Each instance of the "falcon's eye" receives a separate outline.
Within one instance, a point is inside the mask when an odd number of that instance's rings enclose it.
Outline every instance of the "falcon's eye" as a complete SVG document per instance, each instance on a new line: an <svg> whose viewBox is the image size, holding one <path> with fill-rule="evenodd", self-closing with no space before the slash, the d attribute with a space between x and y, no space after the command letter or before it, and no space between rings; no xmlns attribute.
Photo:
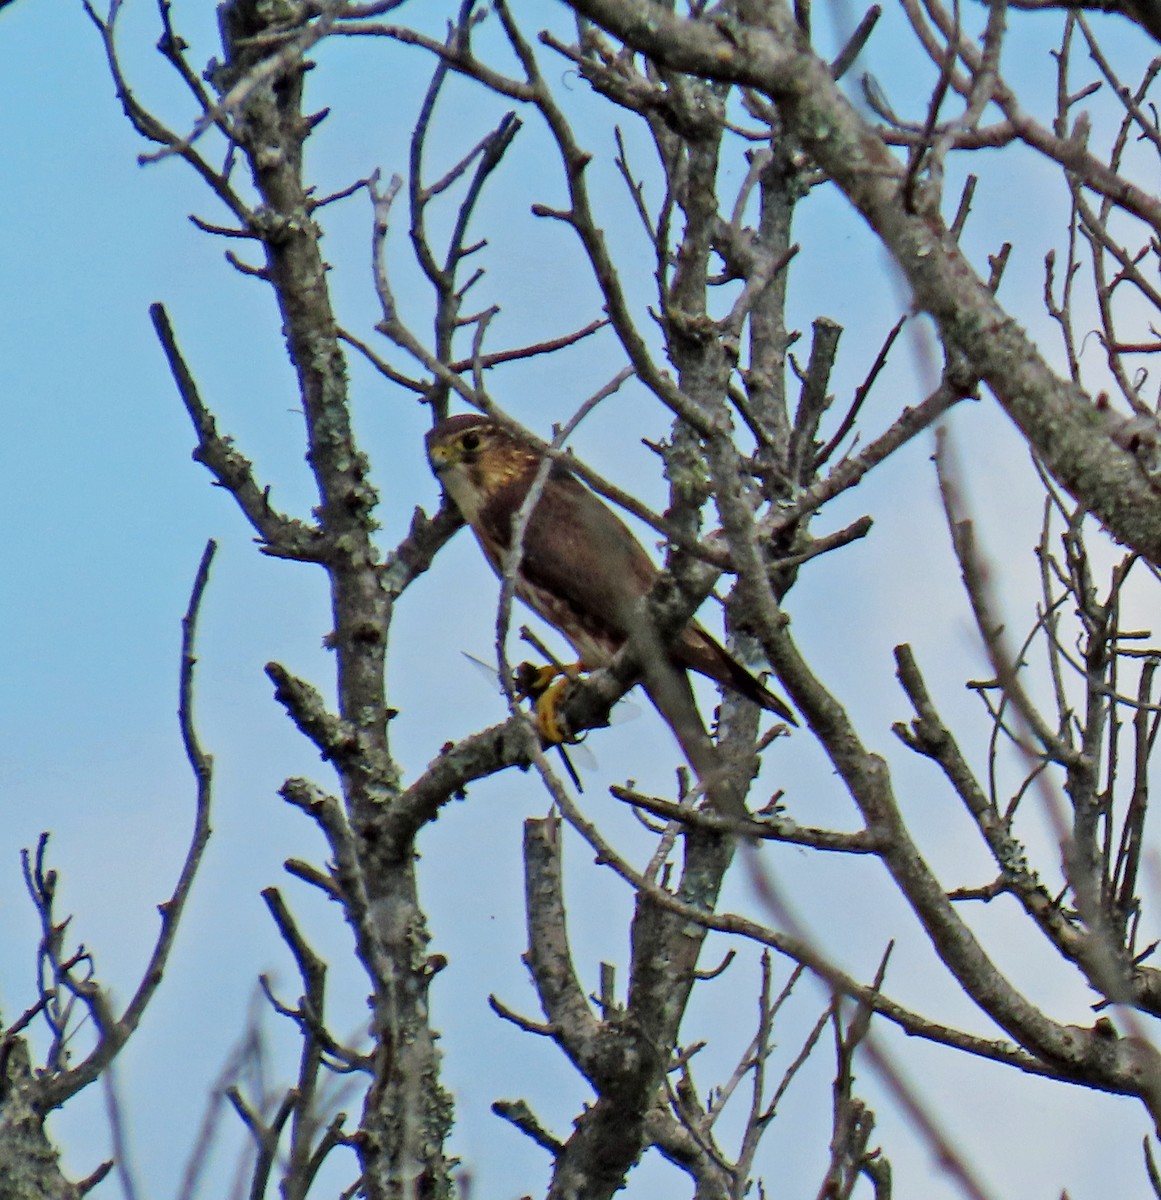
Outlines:
<svg viewBox="0 0 1161 1200"><path fill-rule="evenodd" d="M478 434L474 432L469 432L464 434L461 440L461 444L465 450L474 451L480 446L480 438Z"/></svg>

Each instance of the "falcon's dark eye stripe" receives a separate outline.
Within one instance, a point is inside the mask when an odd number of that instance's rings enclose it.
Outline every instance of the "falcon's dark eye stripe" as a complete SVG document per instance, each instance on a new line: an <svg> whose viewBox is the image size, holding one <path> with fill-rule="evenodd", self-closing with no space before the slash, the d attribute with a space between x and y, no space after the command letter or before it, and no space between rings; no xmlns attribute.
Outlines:
<svg viewBox="0 0 1161 1200"><path fill-rule="evenodd" d="M480 438L478 434L474 432L468 432L463 435L461 442L464 449L471 451L478 449L480 442Z"/></svg>

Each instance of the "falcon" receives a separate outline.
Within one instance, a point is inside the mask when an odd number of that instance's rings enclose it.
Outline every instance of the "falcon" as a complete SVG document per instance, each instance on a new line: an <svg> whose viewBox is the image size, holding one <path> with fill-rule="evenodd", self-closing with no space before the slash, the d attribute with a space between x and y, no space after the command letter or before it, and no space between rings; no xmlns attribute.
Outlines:
<svg viewBox="0 0 1161 1200"><path fill-rule="evenodd" d="M659 576L658 569L625 523L558 458L552 465L524 533L521 557L514 580L516 595L569 641L586 671L607 666L640 623L644 600ZM501 576L513 524L543 460L542 451L485 415L461 413L440 421L427 433L426 446L432 469L473 533L494 571ZM666 647L672 667L702 674L796 725L790 708L736 661L698 622L691 620ZM666 705L645 680L651 699L665 717ZM542 731L556 741L553 722L542 717Z"/></svg>

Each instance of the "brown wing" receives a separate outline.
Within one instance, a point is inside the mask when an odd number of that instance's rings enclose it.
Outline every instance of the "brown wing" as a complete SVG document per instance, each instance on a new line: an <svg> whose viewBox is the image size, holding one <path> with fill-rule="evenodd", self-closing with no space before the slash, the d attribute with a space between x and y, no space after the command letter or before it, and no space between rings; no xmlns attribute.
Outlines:
<svg viewBox="0 0 1161 1200"><path fill-rule="evenodd" d="M658 571L632 533L607 505L558 464L553 468L525 532L521 572L524 578L523 597L544 617L570 639L584 660L593 657L585 646L602 646L598 659L614 653L626 639L631 610L653 584ZM512 520L527 492L528 480L521 479L496 492L480 510L481 542L492 541L494 548L488 555L499 570L498 554L507 548Z"/></svg>
<svg viewBox="0 0 1161 1200"><path fill-rule="evenodd" d="M622 646L628 635L633 609L652 587L659 572L631 531L603 501L558 464L553 469L524 535L522 598L570 640L588 667L598 666ZM699 623L692 622L673 643L672 657L680 666L697 671L796 724L790 709L729 655ZM511 521L527 493L528 481L523 479L498 492L481 511L481 542L499 571L499 554L507 547ZM490 552L485 537L494 544Z"/></svg>

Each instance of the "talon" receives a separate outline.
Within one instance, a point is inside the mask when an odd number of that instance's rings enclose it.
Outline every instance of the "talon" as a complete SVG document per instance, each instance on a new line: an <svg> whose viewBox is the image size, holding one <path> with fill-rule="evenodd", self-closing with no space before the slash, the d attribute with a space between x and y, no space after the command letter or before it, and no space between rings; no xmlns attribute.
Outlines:
<svg viewBox="0 0 1161 1200"><path fill-rule="evenodd" d="M514 669L512 679L517 698L533 700L538 731L546 744L579 743L582 739L568 733L557 715L557 709L562 691L571 682L580 677L583 668L581 662L564 666L555 663L538 666L529 662L522 662Z"/></svg>
<svg viewBox="0 0 1161 1200"><path fill-rule="evenodd" d="M558 707L561 696L568 685L573 682L575 676L568 671L560 672L554 670L554 674L562 674L564 677L542 689L535 702L537 729L545 743L559 745L563 743L574 744L578 743L583 739L570 733L563 724L558 714Z"/></svg>

